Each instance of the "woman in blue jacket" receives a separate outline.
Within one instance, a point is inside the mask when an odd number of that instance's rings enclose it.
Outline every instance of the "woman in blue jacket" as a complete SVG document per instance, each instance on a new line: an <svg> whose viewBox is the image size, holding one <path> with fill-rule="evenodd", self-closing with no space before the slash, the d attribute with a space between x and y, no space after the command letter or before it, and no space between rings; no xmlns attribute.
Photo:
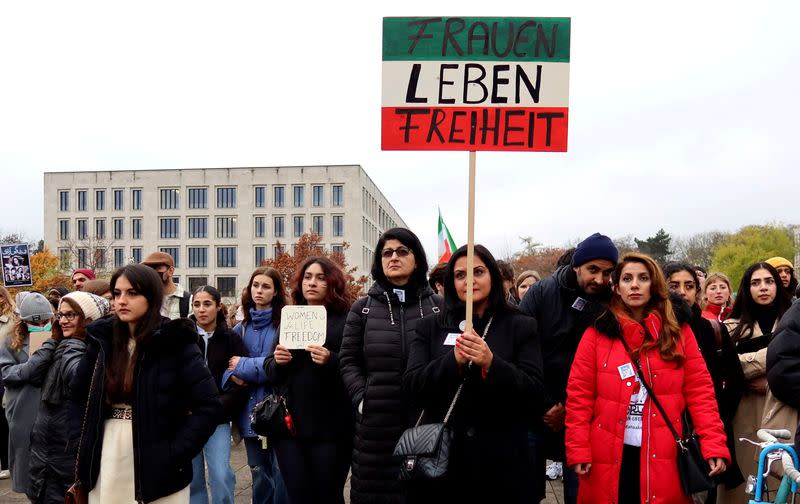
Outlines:
<svg viewBox="0 0 800 504"><path fill-rule="evenodd" d="M258 436L250 427L250 414L254 406L271 392L264 368L264 361L271 352L277 341L281 310L286 304L286 297L280 274L277 270L267 267L260 267L253 272L242 297L242 309L245 319L234 327L234 331L241 337L248 355L230 357L228 370L223 377L223 389L228 378L238 384L247 384L250 388L248 401L238 418L238 427L245 444L248 463L251 469L253 485L252 498L253 504L282 504L288 502L285 488L272 447L266 438Z"/></svg>

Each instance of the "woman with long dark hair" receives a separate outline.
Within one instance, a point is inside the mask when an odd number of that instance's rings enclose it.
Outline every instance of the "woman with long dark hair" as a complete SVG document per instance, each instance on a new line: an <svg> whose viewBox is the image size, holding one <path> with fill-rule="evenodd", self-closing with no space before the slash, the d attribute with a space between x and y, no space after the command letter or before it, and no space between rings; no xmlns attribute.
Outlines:
<svg viewBox="0 0 800 504"><path fill-rule="evenodd" d="M423 411L421 423L437 423L443 420L461 383L462 387L448 422L453 434L448 472L442 480L410 486L408 503L437 502L483 503L488 502L519 503L530 502L534 484L527 446L527 431L532 420L543 413L543 380L541 354L533 320L508 304L500 270L492 254L483 246L475 245L472 286L467 285L467 246L457 250L449 260L444 283L446 307L442 313L418 322L409 349L409 361L403 384L406 392ZM462 325L465 317L467 288L473 291L473 329L465 332Z"/></svg>
<svg viewBox="0 0 800 504"><path fill-rule="evenodd" d="M615 502L621 504L649 502L692 503L692 498L682 492L677 466L678 446L667 421L680 433L682 412L688 409L700 439L703 458L708 461L710 475L715 476L724 472L730 458L710 376L690 326L674 310L664 276L655 261L647 255L633 253L625 255L612 274L613 295L608 308L584 334L579 344L568 381L566 412L566 459L580 477L578 503ZM664 418L640 380L645 380L670 420Z"/></svg>
<svg viewBox="0 0 800 504"><path fill-rule="evenodd" d="M231 357L245 354L246 351L240 337L228 327L224 308L219 291L213 286L206 285L196 289L192 296L192 314L189 318L194 321L198 335L198 344L219 391L224 413L214 431L199 454L193 460L193 479L191 485L191 504L208 504L209 500L206 482L210 488L211 500L214 504L234 504L235 475L230 463L231 441L231 421L235 420L247 399L248 390L241 380L231 376L228 380L222 380ZM207 464L208 470L208 483L205 477Z"/></svg>
<svg viewBox="0 0 800 504"><path fill-rule="evenodd" d="M0 286L0 345L8 339L12 337L16 321L16 316L14 312L14 305L13 300L8 291L4 286ZM5 401L1 401L5 391L0 378L0 479L6 479L10 478L9 463L9 452L8 448L9 436L9 428L4 406Z"/></svg>
<svg viewBox="0 0 800 504"><path fill-rule="evenodd" d="M253 271L242 295L241 307L244 316L243 320L232 329L241 337L245 347L244 355L230 357L228 369L222 380L233 379L238 380L249 387L248 401L240 411L237 420L238 429L244 440L248 464L251 470L253 484L252 491L252 504L282 504L287 502L286 491L275 456L271 441L257 435L252 429L250 423L250 415L255 405L266 397L271 392L271 385L264 369L264 362L277 342L282 308L286 305L286 295L280 273L272 267L260 267Z"/></svg>
<svg viewBox="0 0 800 504"><path fill-rule="evenodd" d="M374 503L391 504L402 502L402 489L398 480L398 467L392 452L404 429L415 421L417 414L402 393L402 377L406 367L409 340L418 321L439 312L442 299L431 290L426 277L428 266L424 248L415 234L406 228L394 228L384 232L376 245L371 273L374 282L367 295L354 303L347 317L340 354L340 368L353 408L357 410L352 467L350 504Z"/></svg>
<svg viewBox="0 0 800 504"><path fill-rule="evenodd" d="M111 307L106 299L83 291L75 291L60 298L55 322L52 327L52 337L57 345L43 382L40 407L31 435L30 460L30 483L26 494L32 502L44 504L63 501L66 492L74 480L74 469L77 446L69 443L69 437L64 427L69 421L69 409L67 405L67 397L79 363L86 349L86 325L105 316Z"/></svg>
<svg viewBox="0 0 800 504"><path fill-rule="evenodd" d="M725 429L727 445L732 455L735 455L737 441L733 433L732 422L746 386L746 382L740 365L737 353L726 327L718 321L705 319L698 304L698 294L700 282L695 267L686 263L670 262L665 265L663 270L669 288L673 295L672 301L674 309L688 321L705 361L714 386L715 395L722 422ZM717 480L727 488L735 488L743 482L744 478L735 460L732 460L726 471ZM715 489L709 492L706 502L715 503L717 492ZM716 276L712 274L706 280L706 289ZM676 296L680 297L686 303L681 303Z"/></svg>
<svg viewBox="0 0 800 504"><path fill-rule="evenodd" d="M87 350L79 366L71 393L74 405L70 415L74 423L71 432L80 432L77 469L78 478L88 493L88 503L128 503L138 501L166 504L189 502L192 462L214 430L222 413L218 390L199 350L194 325L186 319L169 320L161 317L160 311L163 300L163 283L156 272L146 265L126 265L114 272L110 280L116 311L115 317L104 318L87 326Z"/></svg>
<svg viewBox="0 0 800 504"><path fill-rule="evenodd" d="M766 359L768 346L779 321L791 304L791 298L784 288L776 269L765 261L750 266L742 277L730 317L724 322L736 347L740 364L747 382L745 390L733 421L733 431L736 438L756 439L756 431L763 426L763 416L773 405L767 408L768 389ZM755 474L757 470L758 448L741 442L736 448L736 458L743 474ZM722 502L747 503L748 499L741 486L727 491ZM785 428L793 431L797 424L796 414L792 424L770 425L776 428Z"/></svg>
<svg viewBox="0 0 800 504"><path fill-rule="evenodd" d="M327 316L327 325L324 345L310 345L303 350L290 350L279 344L272 355L265 361L265 367L270 383L284 391L295 429L291 437L274 441L279 466L292 504L344 504L344 489L352 453L353 418L351 406L339 372L339 352L346 318L351 304L344 275L340 267L326 257L311 257L296 271L292 283L292 298L295 305L325 306Z"/></svg>

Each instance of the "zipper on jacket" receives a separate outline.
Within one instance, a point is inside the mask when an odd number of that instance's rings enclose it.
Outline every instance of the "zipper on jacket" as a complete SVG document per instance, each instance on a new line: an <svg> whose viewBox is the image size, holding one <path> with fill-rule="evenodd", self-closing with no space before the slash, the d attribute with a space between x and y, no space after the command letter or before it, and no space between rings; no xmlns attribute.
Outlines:
<svg viewBox="0 0 800 504"><path fill-rule="evenodd" d="M401 370L405 372L406 363L407 347L407 340L405 332L404 308L403 304L400 304L399 309L400 337L401 335Z"/></svg>
<svg viewBox="0 0 800 504"><path fill-rule="evenodd" d="M137 371L135 393L132 403L132 415L131 419L133 436L135 440L135 446L133 451L134 459L135 487L135 495L138 503L145 503L141 495L142 483L141 479L142 477L140 468L141 460L141 437L138 433L137 428L137 410L141 380L140 379L146 352L142 352Z"/></svg>

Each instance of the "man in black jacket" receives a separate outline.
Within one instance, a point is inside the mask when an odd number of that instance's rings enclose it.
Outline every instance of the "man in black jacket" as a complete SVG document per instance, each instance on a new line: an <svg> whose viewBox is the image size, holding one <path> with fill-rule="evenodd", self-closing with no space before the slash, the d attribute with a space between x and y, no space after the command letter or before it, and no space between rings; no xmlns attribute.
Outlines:
<svg viewBox="0 0 800 504"><path fill-rule="evenodd" d="M570 368L582 334L603 311L610 299L610 277L618 259L618 252L611 239L596 232L577 245L570 265L562 266L550 277L534 284L526 293L520 304L520 311L537 319L544 368L545 402L545 415L533 427L530 435L531 455L534 459L540 499L544 499L544 483L546 458L564 461L564 429L566 389ZM564 503L576 503L578 479L576 474L564 467Z"/></svg>
<svg viewBox="0 0 800 504"><path fill-rule="evenodd" d="M772 340L769 344L767 352L767 378L770 392L779 400L796 410L800 410L800 303L795 303L785 312L776 329ZM796 429L795 434L795 449L800 451L800 429ZM795 426L784 425L777 427L790 429Z"/></svg>

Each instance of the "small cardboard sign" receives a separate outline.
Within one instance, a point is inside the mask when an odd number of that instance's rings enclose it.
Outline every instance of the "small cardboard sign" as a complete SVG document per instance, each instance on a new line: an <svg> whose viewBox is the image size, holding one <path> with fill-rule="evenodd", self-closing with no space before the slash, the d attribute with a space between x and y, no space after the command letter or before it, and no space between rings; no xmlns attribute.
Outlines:
<svg viewBox="0 0 800 504"><path fill-rule="evenodd" d="M326 339L327 319L327 314L324 306L299 305L284 306L281 312L281 320L279 340L281 345L291 350L304 349L309 345L323 345Z"/></svg>
<svg viewBox="0 0 800 504"><path fill-rule="evenodd" d="M31 355L40 348L46 340L52 337L52 333L49 331L45 332L34 332L29 334L29 348L28 355Z"/></svg>

